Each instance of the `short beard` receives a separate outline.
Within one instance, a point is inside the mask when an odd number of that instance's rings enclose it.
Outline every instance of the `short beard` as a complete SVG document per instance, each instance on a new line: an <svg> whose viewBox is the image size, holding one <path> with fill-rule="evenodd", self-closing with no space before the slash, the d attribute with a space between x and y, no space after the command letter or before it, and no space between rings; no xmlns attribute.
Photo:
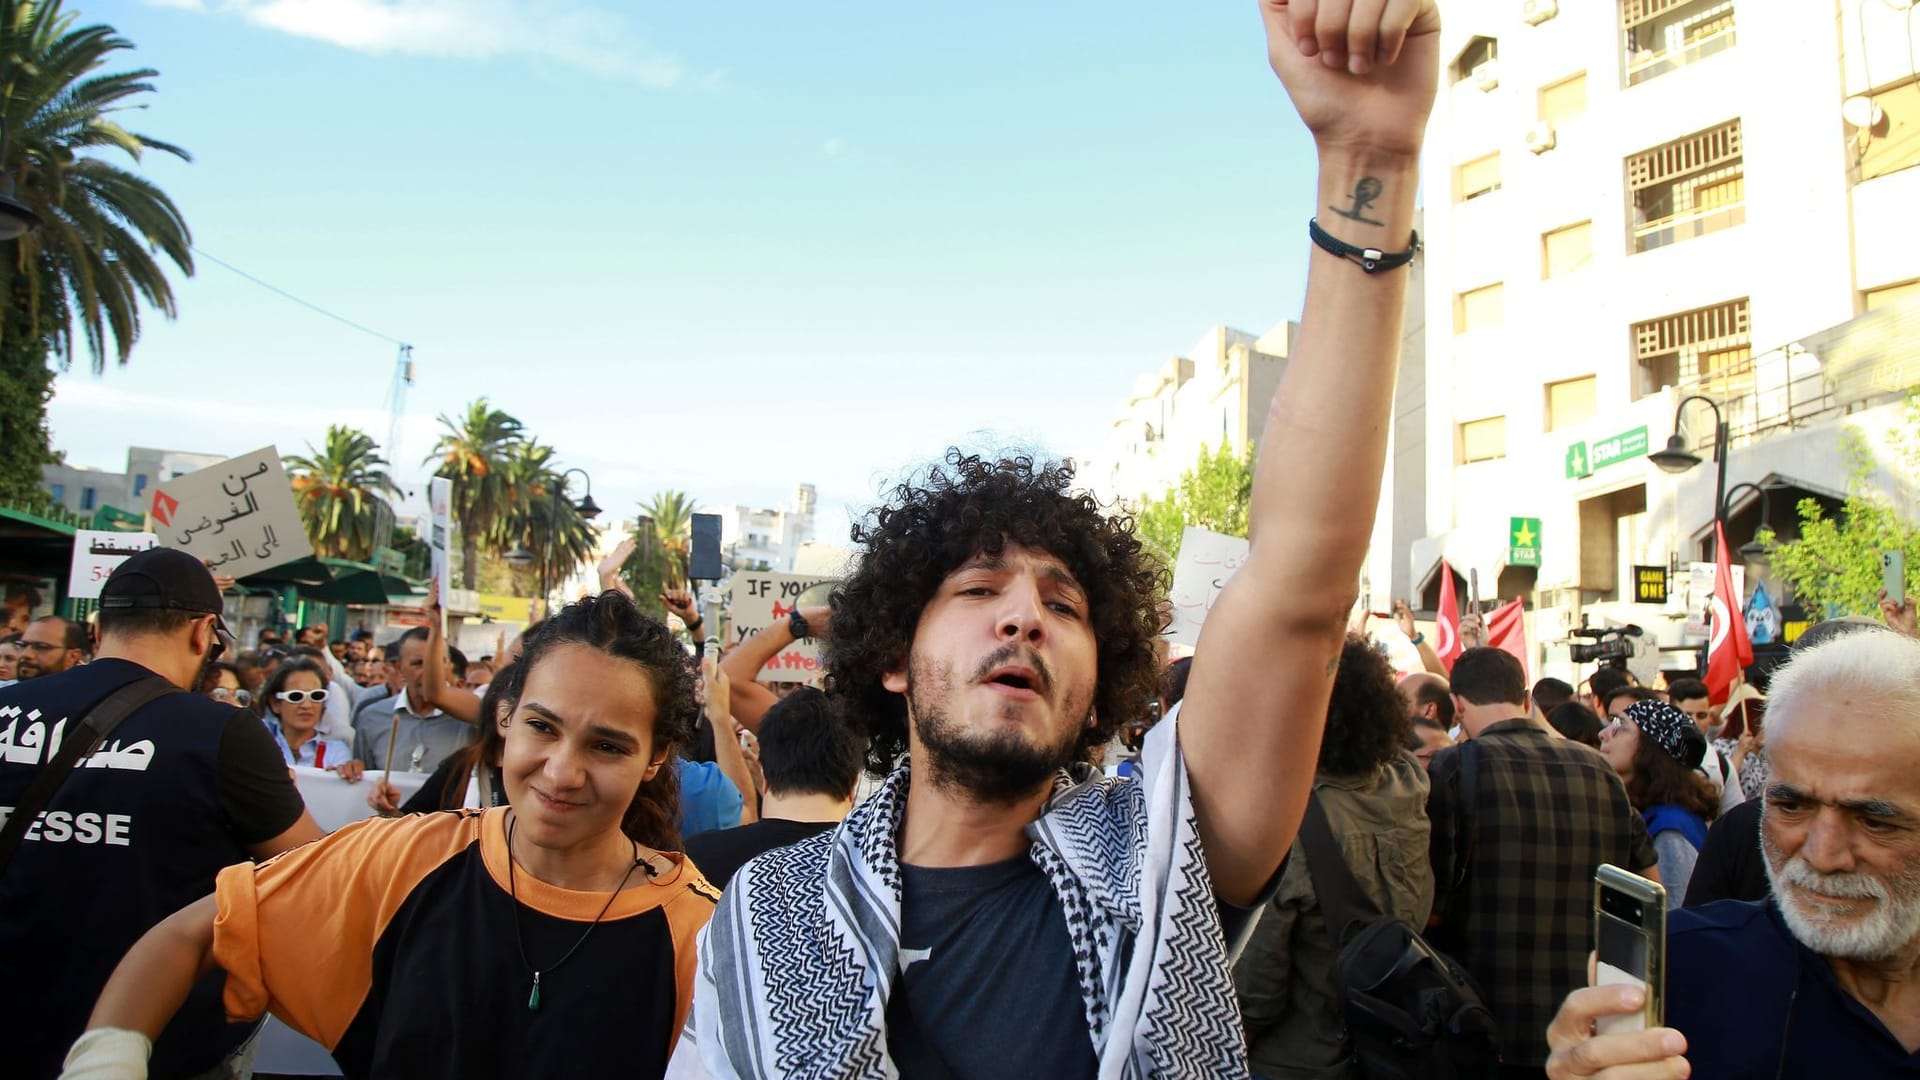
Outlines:
<svg viewBox="0 0 1920 1080"><path fill-rule="evenodd" d="M1920 872L1904 871L1885 881L1869 873L1853 872L1828 874L1817 871L1798 855L1787 859L1765 832L1763 819L1761 837L1763 860L1777 905L1791 933L1802 944L1823 956L1873 962L1899 954L1920 932ZM1838 923L1801 907L1800 893L1811 892L1837 898L1861 898L1875 901L1868 914L1851 921Z"/></svg>
<svg viewBox="0 0 1920 1080"><path fill-rule="evenodd" d="M935 670L931 665L910 657L908 694L912 723L926 760L918 763L927 781L977 804L1010 805L1030 797L1055 774L1078 760L1083 725L1078 725L1056 744L1035 746L1015 730L1004 730L980 738L961 729L943 709L956 690L951 667Z"/></svg>

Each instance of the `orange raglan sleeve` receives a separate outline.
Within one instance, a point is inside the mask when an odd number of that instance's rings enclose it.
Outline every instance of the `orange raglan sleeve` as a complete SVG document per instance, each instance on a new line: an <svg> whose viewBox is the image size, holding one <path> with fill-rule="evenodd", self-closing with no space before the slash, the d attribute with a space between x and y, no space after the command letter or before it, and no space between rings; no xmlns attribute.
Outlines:
<svg viewBox="0 0 1920 1080"><path fill-rule="evenodd" d="M292 1028L332 1050L355 1018L370 991L374 948L414 888L434 870L478 840L480 815L439 813L357 823L259 865L237 864L217 875L214 961L228 974L223 1000L230 1019L247 1022L269 1011Z"/></svg>

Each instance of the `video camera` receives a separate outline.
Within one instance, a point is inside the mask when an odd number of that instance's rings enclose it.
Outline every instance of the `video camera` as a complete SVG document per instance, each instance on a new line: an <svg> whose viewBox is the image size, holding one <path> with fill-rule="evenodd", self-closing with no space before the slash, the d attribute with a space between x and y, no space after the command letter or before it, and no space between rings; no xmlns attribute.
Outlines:
<svg viewBox="0 0 1920 1080"><path fill-rule="evenodd" d="M1631 624L1621 626L1593 627L1587 625L1583 617L1582 625L1568 630L1571 659L1574 663L1603 662L1623 662L1637 652L1633 640L1643 636L1644 632L1640 626Z"/></svg>

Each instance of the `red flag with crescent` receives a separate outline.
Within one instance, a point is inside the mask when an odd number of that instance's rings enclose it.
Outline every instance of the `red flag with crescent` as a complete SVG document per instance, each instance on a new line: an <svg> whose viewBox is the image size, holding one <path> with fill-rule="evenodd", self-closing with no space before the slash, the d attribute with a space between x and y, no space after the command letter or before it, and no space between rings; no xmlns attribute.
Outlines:
<svg viewBox="0 0 1920 1080"><path fill-rule="evenodd" d="M1734 685L1742 679L1745 668L1754 662L1754 652L1746 629L1741 601L1734 587L1723 523L1716 522L1716 570L1710 620L1710 641L1705 682L1709 690L1709 701L1714 704L1722 704L1727 701Z"/></svg>
<svg viewBox="0 0 1920 1080"><path fill-rule="evenodd" d="M1436 640L1433 650L1450 673L1453 664L1463 651L1460 639L1460 616L1454 583L1454 576L1449 564L1443 559L1441 566L1441 579L1438 608L1436 619Z"/></svg>

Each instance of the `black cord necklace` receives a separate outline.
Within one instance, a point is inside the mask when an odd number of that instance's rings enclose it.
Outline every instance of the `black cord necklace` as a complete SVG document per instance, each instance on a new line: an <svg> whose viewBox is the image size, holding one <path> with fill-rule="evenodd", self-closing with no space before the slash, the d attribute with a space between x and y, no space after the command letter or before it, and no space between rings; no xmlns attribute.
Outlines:
<svg viewBox="0 0 1920 1080"><path fill-rule="evenodd" d="M517 951L524 968L531 973L532 981L527 1007L530 1012L539 1012L541 998L541 982L544 971L558 969L572 957L597 927L622 891L635 868L642 868L650 879L659 873L651 865L640 857L637 842L633 841L634 859L602 909L587 929L561 959L545 969L535 969L527 960L523 944L518 913L517 889L512 848L513 831L517 820L510 820L507 829L510 895L513 905L512 917Z"/></svg>

